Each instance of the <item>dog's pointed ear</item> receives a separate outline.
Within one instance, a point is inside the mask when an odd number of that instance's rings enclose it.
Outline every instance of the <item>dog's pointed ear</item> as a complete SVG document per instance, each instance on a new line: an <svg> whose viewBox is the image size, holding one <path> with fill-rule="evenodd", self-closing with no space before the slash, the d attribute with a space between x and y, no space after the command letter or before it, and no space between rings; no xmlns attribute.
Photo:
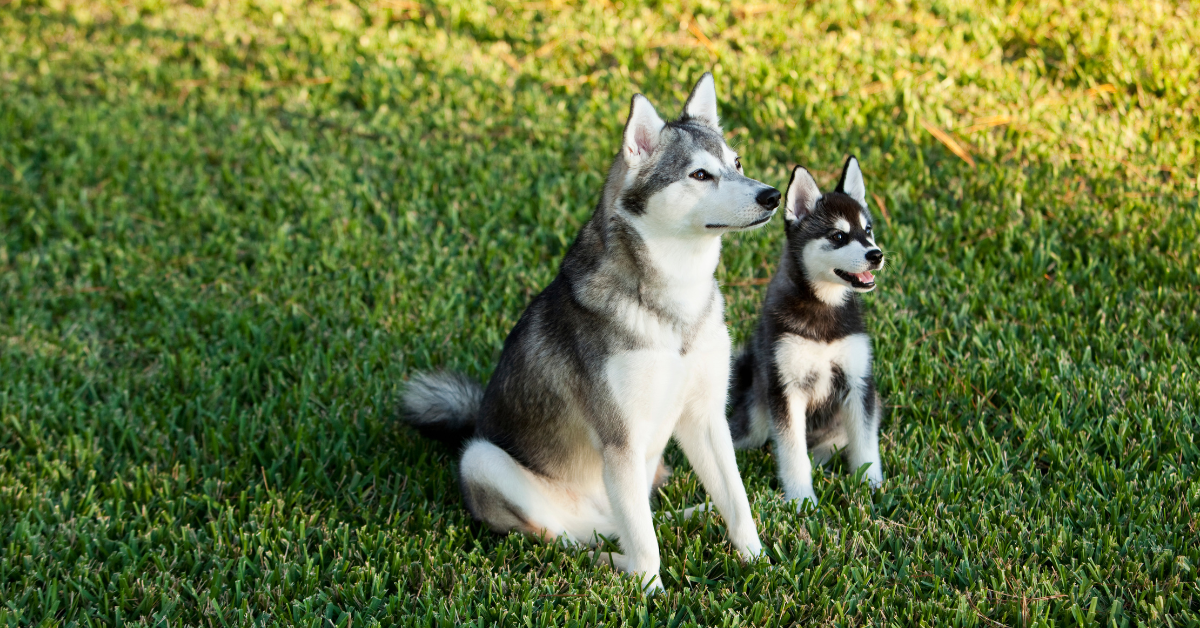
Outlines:
<svg viewBox="0 0 1200 628"><path fill-rule="evenodd" d="M647 98L640 94L635 94L632 99L629 118L625 126L622 153L627 164L631 167L639 165L653 153L659 144L661 132L665 124Z"/></svg>
<svg viewBox="0 0 1200 628"><path fill-rule="evenodd" d="M807 169L798 165L793 171L786 193L785 206L785 221L790 223L804 219L814 210L821 193L815 181Z"/></svg>
<svg viewBox="0 0 1200 628"><path fill-rule="evenodd" d="M844 166L843 172L839 181L836 191L849 195L861 205L865 208L867 207L865 186L862 173L857 158L851 155L847 160Z"/></svg>
<svg viewBox="0 0 1200 628"><path fill-rule="evenodd" d="M695 85L683 109L684 117L698 121L715 129L719 129L719 118L714 78L710 72L706 72Z"/></svg>

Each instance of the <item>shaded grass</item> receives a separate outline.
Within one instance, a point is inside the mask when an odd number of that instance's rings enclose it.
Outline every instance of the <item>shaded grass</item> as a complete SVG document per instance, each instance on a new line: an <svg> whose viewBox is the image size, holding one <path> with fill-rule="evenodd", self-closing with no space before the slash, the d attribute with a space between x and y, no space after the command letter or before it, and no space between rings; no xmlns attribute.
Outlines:
<svg viewBox="0 0 1200 628"><path fill-rule="evenodd" d="M0 8L0 349L0 620L9 625L70 623L221 624L703 624L1196 625L1199 614L1196 463L1200 258L1197 254L1197 18L1193 4L816 3L792 6L363 3L9 3ZM566 548L489 534L465 515L453 476L453 454L395 425L396 394L409 372L442 364L485 378L521 309L545 283L595 202L633 90L644 91L667 115L703 70L715 70L724 124L751 176L782 186L791 164L807 164L827 187L846 153L859 154L892 265L868 300L888 414L883 434L886 487L871 495L840 464L818 473L821 512L799 517L780 499L769 450L738 454L772 564L740 565L716 517L680 524L660 515L665 595L646 604L631 583ZM747 336L783 238L778 225L727 240L720 272L735 338ZM704 499L684 459L671 449L677 475L659 498L662 509ZM922 121L948 131L972 153L972 169L925 131Z"/></svg>

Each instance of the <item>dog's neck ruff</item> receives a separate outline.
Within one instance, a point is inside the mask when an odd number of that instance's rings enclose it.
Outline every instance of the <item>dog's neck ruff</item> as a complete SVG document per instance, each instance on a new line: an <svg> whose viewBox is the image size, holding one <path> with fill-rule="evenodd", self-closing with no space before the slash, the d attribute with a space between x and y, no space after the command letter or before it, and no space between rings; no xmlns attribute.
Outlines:
<svg viewBox="0 0 1200 628"><path fill-rule="evenodd" d="M582 230L578 239L564 259L561 271L571 285L576 301L586 309L599 313L646 340L666 338L660 332L686 340L722 304L714 276L720 253L719 236L659 238L646 239L629 220L618 214L598 212Z"/></svg>
<svg viewBox="0 0 1200 628"><path fill-rule="evenodd" d="M661 307L682 321L690 323L694 322L706 313L712 300L712 293L715 288L714 275L720 260L721 239L719 234L696 236L650 235L638 230L638 234L642 239L644 259L649 266L647 276L658 285L651 287Z"/></svg>

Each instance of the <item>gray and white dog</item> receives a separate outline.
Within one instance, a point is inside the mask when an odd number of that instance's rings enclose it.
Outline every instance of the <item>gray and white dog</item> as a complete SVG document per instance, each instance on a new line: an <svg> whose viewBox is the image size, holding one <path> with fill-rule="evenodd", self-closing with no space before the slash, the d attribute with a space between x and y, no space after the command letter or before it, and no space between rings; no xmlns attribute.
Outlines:
<svg viewBox="0 0 1200 628"><path fill-rule="evenodd" d="M812 479L812 459L822 464L840 449L853 469L869 464L864 478L877 488L883 480L878 441L881 405L872 374L871 340L867 334L858 293L872 291L875 286L873 271L883 268L884 255L875 243L864 183L857 159L848 158L836 190L823 196L809 172L800 166L794 169L785 198L786 243L778 271L771 280L760 320L749 344L734 365L730 427L738 448L760 447L771 437L785 496L802 508L806 499L817 505Z"/></svg>
<svg viewBox="0 0 1200 628"><path fill-rule="evenodd" d="M509 335L486 391L465 377L442 372L420 374L411 379L403 400L406 420L423 431L467 437L458 468L462 493L472 515L498 532L520 531L542 538L591 543L598 534L618 536L623 554L611 555L614 567L634 574L652 590L660 589L660 558L650 506L650 492L667 475L660 459L670 437L674 436L728 527L733 546L746 559L760 555L761 545L738 468L725 413L732 344L724 320L724 302L714 277L724 233L755 228L773 217L781 196L778 190L744 176L738 155L725 143L719 123L714 79L707 73L696 84L677 121L664 122L644 95L634 95L620 153L612 164L597 208L563 259L558 276L531 303Z"/></svg>

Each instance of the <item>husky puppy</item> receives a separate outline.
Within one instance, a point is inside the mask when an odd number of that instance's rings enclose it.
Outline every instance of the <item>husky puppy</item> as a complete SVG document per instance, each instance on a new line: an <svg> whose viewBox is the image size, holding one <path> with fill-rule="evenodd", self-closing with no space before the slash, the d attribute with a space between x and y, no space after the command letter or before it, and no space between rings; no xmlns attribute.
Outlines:
<svg viewBox="0 0 1200 628"><path fill-rule="evenodd" d="M849 157L835 191L822 195L810 173L800 166L794 169L785 200L786 243L779 269L770 282L763 311L752 338L734 366L730 429L738 448L760 447L771 437L785 496L802 508L806 499L815 507L818 501L812 485L812 459L824 464L836 450L843 450L852 469L867 464L865 479L878 488L883 479L878 442L881 406L872 374L871 342L866 330L858 294L875 289L873 271L883 268L884 255L875 243L862 174L855 156Z"/></svg>
<svg viewBox="0 0 1200 628"><path fill-rule="evenodd" d="M563 259L558 276L531 303L505 341L500 360L485 390L465 377L444 373L424 373L411 378L403 402L407 421L423 431L466 437L458 469L464 501L471 514L497 532L519 531L543 538L590 543L597 534L618 536L623 554L611 556L614 567L634 574L652 590L660 589L660 559L649 500L653 487L666 476L660 460L669 439L674 436L728 526L732 544L745 559L760 555L761 546L740 475L725 414L731 346L723 315L724 302L714 277L724 233L752 229L769 221L781 200L779 190L744 176L738 155L722 140L713 77L706 73L696 84L677 121L664 122L644 95L634 95L620 151L612 164L598 206Z"/></svg>

